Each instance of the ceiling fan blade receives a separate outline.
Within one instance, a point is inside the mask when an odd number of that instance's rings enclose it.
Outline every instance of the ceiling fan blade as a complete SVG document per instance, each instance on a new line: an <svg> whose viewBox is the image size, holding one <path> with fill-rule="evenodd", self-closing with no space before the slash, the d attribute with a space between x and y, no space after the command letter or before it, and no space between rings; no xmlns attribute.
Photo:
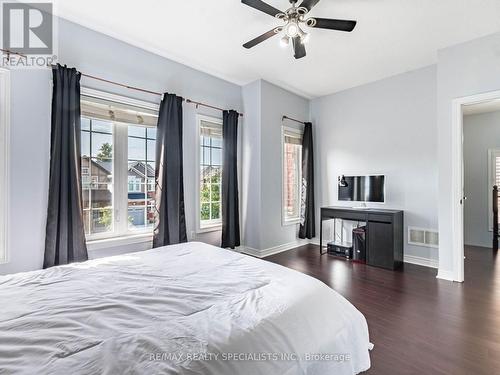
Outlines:
<svg viewBox="0 0 500 375"><path fill-rule="evenodd" d="M321 0L303 0L299 7L301 7L306 8L308 11L312 11L310 10Z"/></svg>
<svg viewBox="0 0 500 375"><path fill-rule="evenodd" d="M264 2L260 0L241 0L242 3L251 7L258 10L268 14L274 17L278 14L283 14L283 12Z"/></svg>
<svg viewBox="0 0 500 375"><path fill-rule="evenodd" d="M300 36L297 36L292 39L292 42L294 50L294 55L295 59L299 59L304 57L306 56L306 52L305 47L301 40Z"/></svg>
<svg viewBox="0 0 500 375"><path fill-rule="evenodd" d="M333 19L317 18L313 18L316 22L310 27L343 31L350 32L355 28L357 22L352 20L341 20Z"/></svg>
<svg viewBox="0 0 500 375"><path fill-rule="evenodd" d="M282 29L281 27L277 27L255 38L244 44L243 43L243 47L249 49L279 33Z"/></svg>

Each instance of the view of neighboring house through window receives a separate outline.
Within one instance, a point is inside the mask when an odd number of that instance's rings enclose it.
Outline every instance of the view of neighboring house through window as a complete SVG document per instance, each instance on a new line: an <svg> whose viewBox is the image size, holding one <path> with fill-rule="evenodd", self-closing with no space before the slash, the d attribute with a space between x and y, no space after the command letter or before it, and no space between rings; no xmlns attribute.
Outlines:
<svg viewBox="0 0 500 375"><path fill-rule="evenodd" d="M140 187L141 179L139 178L134 177L136 176L128 176L128 191L129 193L133 193L140 192L141 190L141 185Z"/></svg>
<svg viewBox="0 0 500 375"><path fill-rule="evenodd" d="M199 180L199 229L203 230L208 228L219 227L221 224L221 186L222 164L222 122L218 119L201 116L198 118L200 139L199 140L200 173Z"/></svg>
<svg viewBox="0 0 500 375"><path fill-rule="evenodd" d="M138 229L152 228L154 224L155 196L155 156L156 128L148 128L129 125L128 128L128 216L129 228L133 230Z"/></svg>
<svg viewBox="0 0 500 375"><path fill-rule="evenodd" d="M283 179L282 184L283 190L282 194L283 198L283 224L288 224L297 223L300 218L301 186L301 170L302 136L301 132L295 129L287 128L283 128Z"/></svg>
<svg viewBox="0 0 500 375"><path fill-rule="evenodd" d="M83 211L85 230L88 240L113 237L119 237L141 232L152 233L155 213L155 155L157 111L150 108L143 108L128 104L82 95L81 168L83 203Z"/></svg>
<svg viewBox="0 0 500 375"><path fill-rule="evenodd" d="M113 125L112 123L94 119L82 118L81 155L83 207L85 231L88 234L108 232L113 231L113 144Z"/></svg>

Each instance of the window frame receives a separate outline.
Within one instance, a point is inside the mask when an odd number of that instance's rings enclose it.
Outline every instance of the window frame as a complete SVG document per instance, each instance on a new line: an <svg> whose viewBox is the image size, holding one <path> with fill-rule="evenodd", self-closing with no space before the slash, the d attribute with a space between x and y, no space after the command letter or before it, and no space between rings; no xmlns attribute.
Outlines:
<svg viewBox="0 0 500 375"><path fill-rule="evenodd" d="M8 232L9 232L9 187L10 165L9 161L10 149L10 87L10 71L6 69L0 68L0 157L0 244L0 264L4 264L9 262Z"/></svg>
<svg viewBox="0 0 500 375"><path fill-rule="evenodd" d="M281 186L281 210L282 226L286 226L295 225L300 223L300 211L302 191L301 183L302 179L302 152L299 153L298 171L299 175L299 184L298 191L299 193L297 198L299 207L298 216L294 218L288 218L286 214L285 204L285 160L285 135L297 136L302 142L303 133L303 129L299 129L291 127L285 126L281 126L281 167L282 171Z"/></svg>
<svg viewBox="0 0 500 375"><path fill-rule="evenodd" d="M196 218L196 233L207 233L222 230L222 214L220 219L216 220L211 220L211 222L204 225L202 225L202 221L200 216L201 208L200 186L201 182L200 177L200 169L201 165L200 161L201 135L202 122L208 122L220 126L222 132L223 120L221 118L199 114L196 114L196 121L197 124L196 128L197 132L196 143L196 150L195 154L197 167L195 169L196 176L195 180L196 182L195 186ZM223 167L221 159L221 171ZM222 200L221 202L221 213L222 211Z"/></svg>
<svg viewBox="0 0 500 375"><path fill-rule="evenodd" d="M492 190L491 190L495 183L496 175L496 163L495 158L500 156L500 149L488 149L488 190L487 194L488 198L488 231L493 232L493 205Z"/></svg>
<svg viewBox="0 0 500 375"><path fill-rule="evenodd" d="M130 230L128 226L128 126L129 124L118 122L113 122L113 196L112 200L113 204L113 231L102 233L86 234L86 243L97 249L105 248L110 246L114 246L114 242L122 244L126 244L128 238L135 243L138 238L146 240L152 239L153 233L153 228L147 228L140 230ZM82 87L81 90L81 96L115 102L124 105L128 105L154 111L159 115L159 104L131 98L98 90ZM144 128L154 128L151 126L144 126ZM147 203L145 208L147 211Z"/></svg>

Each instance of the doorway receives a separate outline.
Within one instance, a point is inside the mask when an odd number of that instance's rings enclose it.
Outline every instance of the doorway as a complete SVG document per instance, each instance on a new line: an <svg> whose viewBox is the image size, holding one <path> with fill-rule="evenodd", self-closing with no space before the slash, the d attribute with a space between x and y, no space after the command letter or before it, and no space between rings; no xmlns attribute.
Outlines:
<svg viewBox="0 0 500 375"><path fill-rule="evenodd" d="M498 126L500 130L500 91L496 91L457 99L453 101L453 144L452 148L453 158L452 168L453 188L451 194L453 201L452 230L453 234L453 281L464 282L464 272L465 246L469 242L486 245L491 249L493 241L493 233L490 228L492 224L492 185L496 180L496 156L500 156L500 145L484 142L485 150L469 150L478 139L469 144L470 139L465 140L466 136L478 138L473 129L464 127L472 127L478 119L472 117L484 114L498 112ZM474 161L464 159L473 152L477 152ZM472 194L471 198L474 202L470 203L468 194ZM478 165L481 170L471 169ZM482 118L483 123L488 122L486 118ZM472 178L466 173L473 173ZM487 114L485 117L494 117Z"/></svg>

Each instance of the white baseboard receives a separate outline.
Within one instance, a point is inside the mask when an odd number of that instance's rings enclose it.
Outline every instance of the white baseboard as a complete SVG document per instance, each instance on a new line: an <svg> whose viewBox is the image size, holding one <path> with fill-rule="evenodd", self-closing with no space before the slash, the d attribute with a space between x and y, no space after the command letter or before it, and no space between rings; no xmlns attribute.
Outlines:
<svg viewBox="0 0 500 375"><path fill-rule="evenodd" d="M317 245L318 246L320 245L319 240L318 238L314 238L310 240L309 239L309 244Z"/></svg>
<svg viewBox="0 0 500 375"><path fill-rule="evenodd" d="M427 267L437 269L438 267L438 260L420 257L416 256L406 255L404 257L404 262ZM318 245L319 247L319 239L315 238L314 238L308 242L311 244Z"/></svg>
<svg viewBox="0 0 500 375"><path fill-rule="evenodd" d="M404 262L407 263L423 266L433 268L438 268L438 260L409 255L405 255L404 258Z"/></svg>
<svg viewBox="0 0 500 375"><path fill-rule="evenodd" d="M269 248L261 250L256 249L246 246L241 246L236 250L242 253L260 258L262 258L279 253L298 247L306 245L310 243L310 240L306 240L298 239L298 240L285 244L276 246Z"/></svg>
<svg viewBox="0 0 500 375"><path fill-rule="evenodd" d="M451 271L443 270L439 270L437 275L436 278L445 280L450 281L455 281L453 276L453 272Z"/></svg>
<svg viewBox="0 0 500 375"><path fill-rule="evenodd" d="M262 258L279 253L301 246L307 245L308 244L319 245L319 239L315 238L310 240L304 239L299 239L295 241L285 244L261 250L256 249L246 246L240 246L236 251L249 255L260 258ZM406 255L404 257L404 262L436 269L438 268L438 262L437 260L420 257L416 256ZM439 277L439 273L437 277L449 280L453 279L448 277L449 275L443 273L443 277Z"/></svg>

